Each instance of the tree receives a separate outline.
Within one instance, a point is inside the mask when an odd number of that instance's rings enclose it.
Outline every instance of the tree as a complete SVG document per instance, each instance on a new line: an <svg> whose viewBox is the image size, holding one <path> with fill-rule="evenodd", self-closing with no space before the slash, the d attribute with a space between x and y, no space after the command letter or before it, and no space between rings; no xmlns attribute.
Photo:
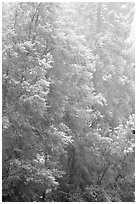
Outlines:
<svg viewBox="0 0 137 204"><path fill-rule="evenodd" d="M5 3L3 6L4 15L3 13L4 28L3 32L4 36L3 43L3 193L4 197L10 201L30 201L40 199L40 196L48 190L57 185L55 181L55 176L60 177L63 172L58 164L60 157L60 152L64 153L63 146L68 144L70 139L65 134L54 127L48 114L48 104L47 99L49 92L50 81L47 75L48 70L52 68L52 56L49 51L48 40L52 40L53 31L48 28L52 25L52 9L56 11L56 6L51 4L25 3L13 3L9 4ZM45 9L47 9L47 16L44 16ZM9 37L9 32L13 32ZM11 15L7 15L9 11ZM45 46L43 43L45 40Z"/></svg>
<svg viewBox="0 0 137 204"><path fill-rule="evenodd" d="M21 2L19 3L3 3L3 82L2 86L3 98L3 201L21 202L52 201L104 202L117 201L134 201L134 168L135 140L133 132L134 128L134 43L130 38L130 27L133 20L134 8L134 3L71 3L67 4L59 3L51 3Z"/></svg>

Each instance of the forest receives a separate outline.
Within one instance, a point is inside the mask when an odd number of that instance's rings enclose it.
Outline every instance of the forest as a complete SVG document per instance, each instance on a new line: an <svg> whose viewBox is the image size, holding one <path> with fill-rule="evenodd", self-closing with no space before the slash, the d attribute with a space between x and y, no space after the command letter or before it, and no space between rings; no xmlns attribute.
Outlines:
<svg viewBox="0 0 137 204"><path fill-rule="evenodd" d="M135 6L133 2L12 2L2 2L2 9L2 202L135 202L135 53L134 30L134 20Z"/></svg>

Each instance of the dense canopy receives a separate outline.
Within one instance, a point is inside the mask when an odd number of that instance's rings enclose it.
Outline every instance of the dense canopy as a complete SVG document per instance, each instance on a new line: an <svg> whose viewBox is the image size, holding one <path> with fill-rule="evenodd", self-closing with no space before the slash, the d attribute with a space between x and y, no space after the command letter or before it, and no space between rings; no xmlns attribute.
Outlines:
<svg viewBox="0 0 137 204"><path fill-rule="evenodd" d="M135 129L134 125L135 103L135 84L134 73L135 69L134 48L134 3L130 2L113 3L77 2L73 3L37 2L7 2L2 4L2 101L2 183L2 194L3 202L127 202L134 202L135 180Z"/></svg>

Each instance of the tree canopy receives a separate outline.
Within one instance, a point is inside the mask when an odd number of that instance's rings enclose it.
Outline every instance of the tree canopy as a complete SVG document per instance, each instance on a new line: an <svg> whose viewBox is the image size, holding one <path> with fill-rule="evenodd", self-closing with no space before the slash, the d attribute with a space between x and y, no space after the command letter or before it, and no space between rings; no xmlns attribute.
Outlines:
<svg viewBox="0 0 137 204"><path fill-rule="evenodd" d="M63 3L47 2L7 2L2 4L2 134L2 194L3 202L134 202L135 180L135 83L134 75L135 69L133 28L134 16L134 3L130 2L112 3L78 2Z"/></svg>

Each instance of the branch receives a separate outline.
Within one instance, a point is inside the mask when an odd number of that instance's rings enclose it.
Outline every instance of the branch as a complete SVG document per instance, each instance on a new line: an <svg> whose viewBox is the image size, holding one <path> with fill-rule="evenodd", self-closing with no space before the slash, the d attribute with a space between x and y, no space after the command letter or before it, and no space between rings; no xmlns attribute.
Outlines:
<svg viewBox="0 0 137 204"><path fill-rule="evenodd" d="M32 28L32 26L31 26L34 20L35 16L36 16L35 26L38 21L38 13L41 3L39 3L32 17L31 18L31 23L29 31L29 37L30 39ZM37 17L36 15L37 13ZM34 39L33 38L33 40L34 40Z"/></svg>

